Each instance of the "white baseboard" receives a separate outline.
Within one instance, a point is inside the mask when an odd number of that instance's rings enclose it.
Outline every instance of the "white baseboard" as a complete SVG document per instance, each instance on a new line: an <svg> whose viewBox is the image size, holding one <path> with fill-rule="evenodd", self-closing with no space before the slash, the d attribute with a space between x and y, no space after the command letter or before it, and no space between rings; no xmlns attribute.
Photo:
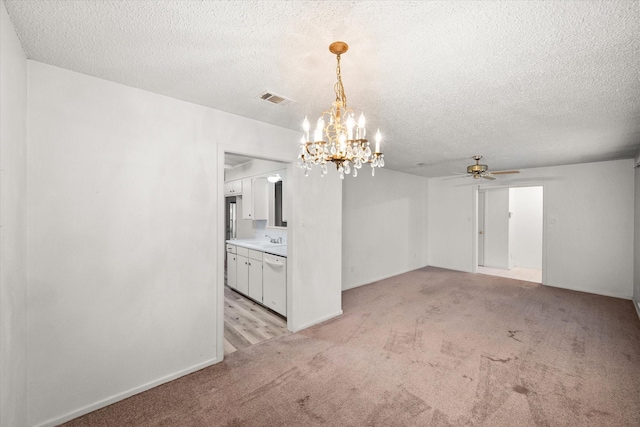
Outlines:
<svg viewBox="0 0 640 427"><path fill-rule="evenodd" d="M34 426L35 427L53 427L114 403L150 389L178 378L215 364L220 362L222 359L214 358L188 368L152 381L137 387L130 389L94 403L70 412L61 416L55 417Z"/></svg>
<svg viewBox="0 0 640 427"><path fill-rule="evenodd" d="M425 266L426 267L432 267L437 268L454 271L470 273L477 273L476 268L477 270L477 265L474 269L473 265L470 269L455 268L451 266L442 266L433 264L429 264ZM420 267L423 268L425 268L424 267Z"/></svg>
<svg viewBox="0 0 640 427"><path fill-rule="evenodd" d="M635 299L632 299L632 300L634 303L634 308L635 306L639 319L640 317L640 301Z"/></svg>
<svg viewBox="0 0 640 427"><path fill-rule="evenodd" d="M386 275L372 278L368 279L365 281L358 282L354 284L348 285L341 290L344 291L352 289L379 281L383 280L402 274L417 270L423 268L428 267L428 265L423 265L425 266L420 266L414 267L396 272L391 274Z"/></svg>
<svg viewBox="0 0 640 427"><path fill-rule="evenodd" d="M293 332L298 332L302 330L315 325L331 319L335 317L339 316L343 314L343 310L339 310L339 311L329 315L323 316L323 317L299 326L292 331Z"/></svg>
<svg viewBox="0 0 640 427"><path fill-rule="evenodd" d="M543 283L544 286L555 287L555 288L571 290L576 291L598 295L617 298L630 300L633 298L632 295L625 295L608 292L604 291L594 290L590 290L577 287L573 287L559 286Z"/></svg>

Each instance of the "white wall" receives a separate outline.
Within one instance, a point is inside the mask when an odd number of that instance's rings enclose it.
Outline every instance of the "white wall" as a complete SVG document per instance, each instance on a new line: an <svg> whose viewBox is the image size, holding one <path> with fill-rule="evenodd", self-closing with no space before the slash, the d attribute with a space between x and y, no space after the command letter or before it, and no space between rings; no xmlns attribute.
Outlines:
<svg viewBox="0 0 640 427"><path fill-rule="evenodd" d="M373 178L368 167L356 179L348 175L343 182L342 213L343 229L342 252L342 289L348 289L423 267L427 265L427 178L384 169L377 170Z"/></svg>
<svg viewBox="0 0 640 427"><path fill-rule="evenodd" d="M298 313L295 317L288 316L288 329L294 332L320 322L342 314L341 299L342 229L342 182L332 168L329 174L322 179L317 169L310 172L308 177L303 176L303 171L290 164L287 169L287 176L290 181L293 197L288 199L291 206L288 225L288 256L295 261L287 263L287 276L296 287L288 283L287 304L287 313Z"/></svg>
<svg viewBox="0 0 640 427"><path fill-rule="evenodd" d="M485 204L486 208L484 238L485 243L484 262L484 266L493 268L508 269L509 253L509 188L499 188L485 191Z"/></svg>
<svg viewBox="0 0 640 427"><path fill-rule="evenodd" d="M26 241L27 225L26 221L27 143L27 61L4 5L0 2L0 197L0 427L19 427L27 425L27 409L27 288L26 265L27 260Z"/></svg>
<svg viewBox="0 0 640 427"><path fill-rule="evenodd" d="M634 173L635 175L635 201L634 222L635 226L634 239L634 284L633 295L636 307L636 308L640 317L640 168L636 168Z"/></svg>
<svg viewBox="0 0 640 427"><path fill-rule="evenodd" d="M477 265L477 253L475 257L473 245L477 245L477 238L474 238L477 231L476 213L477 205L477 185L472 185L459 179L443 178L429 178L428 183L428 206L427 213L428 225L427 229L428 241L428 264L431 266L469 272L474 272Z"/></svg>
<svg viewBox="0 0 640 427"><path fill-rule="evenodd" d="M522 170L518 176L504 176L488 185L519 186L544 184L545 234L546 260L543 282L548 285L625 298L630 298L633 291L633 249L634 189L633 160L627 159L614 161ZM465 184L464 179L432 178L429 182L429 265L464 271L473 271L473 246L476 242L471 219L472 207L474 203L474 183Z"/></svg>
<svg viewBox="0 0 640 427"><path fill-rule="evenodd" d="M29 425L52 425L220 360L221 303L222 264L224 209L219 144L226 144L261 155L263 140L270 139L269 151L283 153L291 148L295 158L294 132L266 124L31 61L29 65L28 126L28 383Z"/></svg>
<svg viewBox="0 0 640 427"><path fill-rule="evenodd" d="M535 269L542 269L543 204L543 187L518 187L509 189L509 210L512 214L509 221L510 229L509 234L510 260L511 266Z"/></svg>

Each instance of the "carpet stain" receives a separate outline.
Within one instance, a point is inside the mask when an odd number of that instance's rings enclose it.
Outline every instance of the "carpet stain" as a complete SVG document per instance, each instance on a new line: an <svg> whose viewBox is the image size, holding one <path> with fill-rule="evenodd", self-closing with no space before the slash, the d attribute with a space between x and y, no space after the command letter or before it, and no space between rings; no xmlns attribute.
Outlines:
<svg viewBox="0 0 640 427"><path fill-rule="evenodd" d="M589 418L592 418L596 416L609 416L611 415L609 412L597 410L598 409L593 409L589 411L584 414Z"/></svg>
<svg viewBox="0 0 640 427"><path fill-rule="evenodd" d="M240 405L245 404L257 398L263 397L267 393L271 390L280 386L288 381L288 380L296 378L299 379L303 376L299 370L297 366L292 368L277 376L277 377L244 396L241 400Z"/></svg>
<svg viewBox="0 0 640 427"><path fill-rule="evenodd" d="M423 324L427 323L430 319L431 316L441 314L441 307L438 305L429 305L429 307L425 309L424 313L415 320L419 324Z"/></svg>
<svg viewBox="0 0 640 427"><path fill-rule="evenodd" d="M318 372L319 371L326 366L329 361L327 357L325 356L324 351L321 351L314 355L313 357L308 363L310 367L314 372Z"/></svg>
<svg viewBox="0 0 640 427"><path fill-rule="evenodd" d="M577 356L583 357L585 354L585 344L584 340L580 337L574 337L573 340L572 345L572 349L573 353Z"/></svg>
<svg viewBox="0 0 640 427"><path fill-rule="evenodd" d="M431 407L419 397L403 388L394 393L387 391L383 394L383 402L377 405L367 418L363 425L370 426L409 425L421 425L414 421L420 414L431 409Z"/></svg>
<svg viewBox="0 0 640 427"><path fill-rule="evenodd" d="M517 360L517 357L504 359L494 358L489 356L483 355L480 356L493 362L495 362L506 363L512 360Z"/></svg>
<svg viewBox="0 0 640 427"><path fill-rule="evenodd" d="M524 342L514 336L516 335L515 334L523 331L517 330L512 330L514 331L509 330L508 333L509 333L508 337L514 339L515 341L522 342Z"/></svg>
<svg viewBox="0 0 640 427"><path fill-rule="evenodd" d="M436 409L433 414L433 415L429 424L430 427L453 427L454 425L449 419L447 415L441 411Z"/></svg>
<svg viewBox="0 0 640 427"><path fill-rule="evenodd" d="M315 413L308 407L308 403L310 399L310 395L306 395L306 396L297 400L296 401L296 402L303 412L308 416L318 423L325 423L326 421L324 418L319 415Z"/></svg>
<svg viewBox="0 0 640 427"><path fill-rule="evenodd" d="M513 390L519 394L528 395L530 390L525 387L518 385L517 385L513 387Z"/></svg>
<svg viewBox="0 0 640 427"><path fill-rule="evenodd" d="M473 353L473 349L467 349L461 346L455 344L449 341L443 341L442 343L440 352L445 355L450 356L461 359L468 359Z"/></svg>
<svg viewBox="0 0 640 427"><path fill-rule="evenodd" d="M420 344L422 333L416 326L413 332L403 332L393 329L390 330L384 349L390 352L401 354L414 349Z"/></svg>
<svg viewBox="0 0 640 427"><path fill-rule="evenodd" d="M500 359L482 355L485 360L481 360L478 375L474 404L471 410L471 419L464 416L457 420L456 425L482 425L495 413L501 408L510 396L506 389L495 386L504 382L510 369L490 362L498 362L504 364L514 359Z"/></svg>

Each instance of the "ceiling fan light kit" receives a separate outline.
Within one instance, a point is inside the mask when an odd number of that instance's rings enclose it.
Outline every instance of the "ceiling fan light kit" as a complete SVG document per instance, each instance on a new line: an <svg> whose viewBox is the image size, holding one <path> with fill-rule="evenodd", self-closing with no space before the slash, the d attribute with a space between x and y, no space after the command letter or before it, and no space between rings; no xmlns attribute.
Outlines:
<svg viewBox="0 0 640 427"><path fill-rule="evenodd" d="M362 166L367 163L371 164L372 176L376 174L374 169L384 167L384 156L380 149L380 145L382 137L379 128L375 136L375 148L373 152L366 137L365 118L362 112L356 122L353 110L347 107L347 100L341 78L340 63L341 55L348 51L348 44L337 40L329 46L329 50L337 56L337 65L336 69L337 81L334 88L336 98L329 110L323 112L317 121L317 125L313 135L313 140L310 139L310 123L306 116L303 122L304 133L301 139L297 166L303 170L306 177L315 164L320 167L321 177L327 173L327 162L333 162L337 168L340 178L344 179L345 174L352 174L355 178Z"/></svg>
<svg viewBox="0 0 640 427"><path fill-rule="evenodd" d="M476 155L471 158L477 162L473 165L469 165L467 168L467 174L474 179L480 179L495 180L494 175L515 174L519 173L521 171L516 170L500 171L490 172L487 165L481 164L478 162L482 159L482 155Z"/></svg>

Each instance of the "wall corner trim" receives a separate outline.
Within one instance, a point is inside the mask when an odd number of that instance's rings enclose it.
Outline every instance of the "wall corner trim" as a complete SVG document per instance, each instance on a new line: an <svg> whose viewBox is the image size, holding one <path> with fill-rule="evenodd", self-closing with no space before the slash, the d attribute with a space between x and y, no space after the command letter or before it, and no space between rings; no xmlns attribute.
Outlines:
<svg viewBox="0 0 640 427"><path fill-rule="evenodd" d="M142 385L138 386L104 399L57 417L51 418L33 427L53 427L112 404L155 387L221 362L223 359L214 358L166 376L157 379Z"/></svg>
<svg viewBox="0 0 640 427"><path fill-rule="evenodd" d="M298 332L302 330L334 318L342 315L343 314L343 310L339 310L339 311L308 323L301 325L300 325L291 332Z"/></svg>

